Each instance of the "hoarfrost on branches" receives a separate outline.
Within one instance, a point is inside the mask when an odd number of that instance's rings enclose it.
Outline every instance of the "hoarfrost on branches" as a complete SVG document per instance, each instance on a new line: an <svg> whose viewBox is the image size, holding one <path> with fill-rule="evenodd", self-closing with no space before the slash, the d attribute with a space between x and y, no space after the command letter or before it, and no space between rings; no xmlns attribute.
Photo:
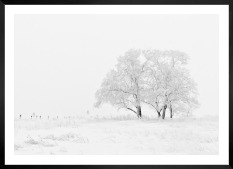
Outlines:
<svg viewBox="0 0 233 169"><path fill-rule="evenodd" d="M100 89L96 93L97 102L95 107L99 107L102 103L109 103L119 109L124 108L136 114L138 118L142 118L142 104L147 104L154 108L159 117L165 118L166 109L169 109L170 114L170 118L172 118L175 112L181 110L188 113L198 106L197 95L197 86L193 79L191 79L188 69L185 67L188 62L188 56L183 52L171 50L162 51L158 50L141 50L131 49L122 56L119 57L115 69L111 70L103 81Z"/></svg>

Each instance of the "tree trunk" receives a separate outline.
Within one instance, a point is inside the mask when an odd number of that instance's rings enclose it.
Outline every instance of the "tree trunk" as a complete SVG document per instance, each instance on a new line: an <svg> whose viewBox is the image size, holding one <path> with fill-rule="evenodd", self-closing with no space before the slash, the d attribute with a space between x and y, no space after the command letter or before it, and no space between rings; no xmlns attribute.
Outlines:
<svg viewBox="0 0 233 169"><path fill-rule="evenodd" d="M138 106L137 109L137 114L138 118L141 118L142 117L141 110L141 106Z"/></svg>
<svg viewBox="0 0 233 169"><path fill-rule="evenodd" d="M163 110L162 119L165 119L165 116L167 105L164 105Z"/></svg>
<svg viewBox="0 0 233 169"><path fill-rule="evenodd" d="M174 117L173 116L172 111L172 106L170 106L170 118Z"/></svg>
<svg viewBox="0 0 233 169"><path fill-rule="evenodd" d="M161 116L161 112L160 114L161 110L157 110L158 116L159 119Z"/></svg>

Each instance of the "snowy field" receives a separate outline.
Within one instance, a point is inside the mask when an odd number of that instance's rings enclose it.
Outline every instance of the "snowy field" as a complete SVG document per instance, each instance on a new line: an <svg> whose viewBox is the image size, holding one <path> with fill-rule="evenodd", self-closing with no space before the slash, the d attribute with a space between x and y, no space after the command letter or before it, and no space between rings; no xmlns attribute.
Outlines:
<svg viewBox="0 0 233 169"><path fill-rule="evenodd" d="M40 155L47 154L56 155L75 154L80 155L84 154L89 155L152 155L152 154L159 155L215 155L219 153L218 132L218 117L200 118L187 118L168 119L164 120L160 119L149 119L145 118L140 120L132 118L116 118L112 119L96 118L73 118L67 119L33 119L15 119L15 144L14 146L15 154L33 154Z"/></svg>

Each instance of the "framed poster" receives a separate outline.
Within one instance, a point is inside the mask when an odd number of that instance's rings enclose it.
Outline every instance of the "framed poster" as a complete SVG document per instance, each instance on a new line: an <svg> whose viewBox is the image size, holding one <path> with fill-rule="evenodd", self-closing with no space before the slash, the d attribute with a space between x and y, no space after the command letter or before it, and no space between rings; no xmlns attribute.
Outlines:
<svg viewBox="0 0 233 169"><path fill-rule="evenodd" d="M3 115L5 120L4 128L5 134L5 164L23 165L21 164L91 165L131 165L147 167L169 167L169 165L192 165L196 167L212 165L208 167L230 167L232 154L231 149L232 143L230 135L232 128L229 122L232 118L229 109L229 29L229 4L190 5L179 2L175 4L160 4L155 2L145 3L141 2L123 3L93 2L62 4L43 2L39 4L28 4L22 1L21 6L9 1L2 5L2 24L5 16L5 33L3 28L0 36L6 35L1 44L6 48L1 58L5 68L3 73L5 88L5 110Z"/></svg>

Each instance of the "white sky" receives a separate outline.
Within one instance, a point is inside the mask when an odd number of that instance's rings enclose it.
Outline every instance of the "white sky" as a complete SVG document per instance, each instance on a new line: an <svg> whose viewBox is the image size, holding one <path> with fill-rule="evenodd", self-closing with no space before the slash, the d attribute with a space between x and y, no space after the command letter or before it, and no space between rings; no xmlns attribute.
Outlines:
<svg viewBox="0 0 233 169"><path fill-rule="evenodd" d="M218 114L218 40L218 15L142 15L15 15L15 110L15 114L19 114L28 115L34 112L41 115L64 115L85 113L87 110L100 112L109 111L115 112L117 110L108 105L98 110L92 108L95 101L95 93L108 71L113 68L116 63L116 58L121 55L130 48L137 48L144 49L153 48L161 50L166 49L180 50L187 53L190 57L188 66L192 77L198 84L200 108L198 112L202 114Z"/></svg>

